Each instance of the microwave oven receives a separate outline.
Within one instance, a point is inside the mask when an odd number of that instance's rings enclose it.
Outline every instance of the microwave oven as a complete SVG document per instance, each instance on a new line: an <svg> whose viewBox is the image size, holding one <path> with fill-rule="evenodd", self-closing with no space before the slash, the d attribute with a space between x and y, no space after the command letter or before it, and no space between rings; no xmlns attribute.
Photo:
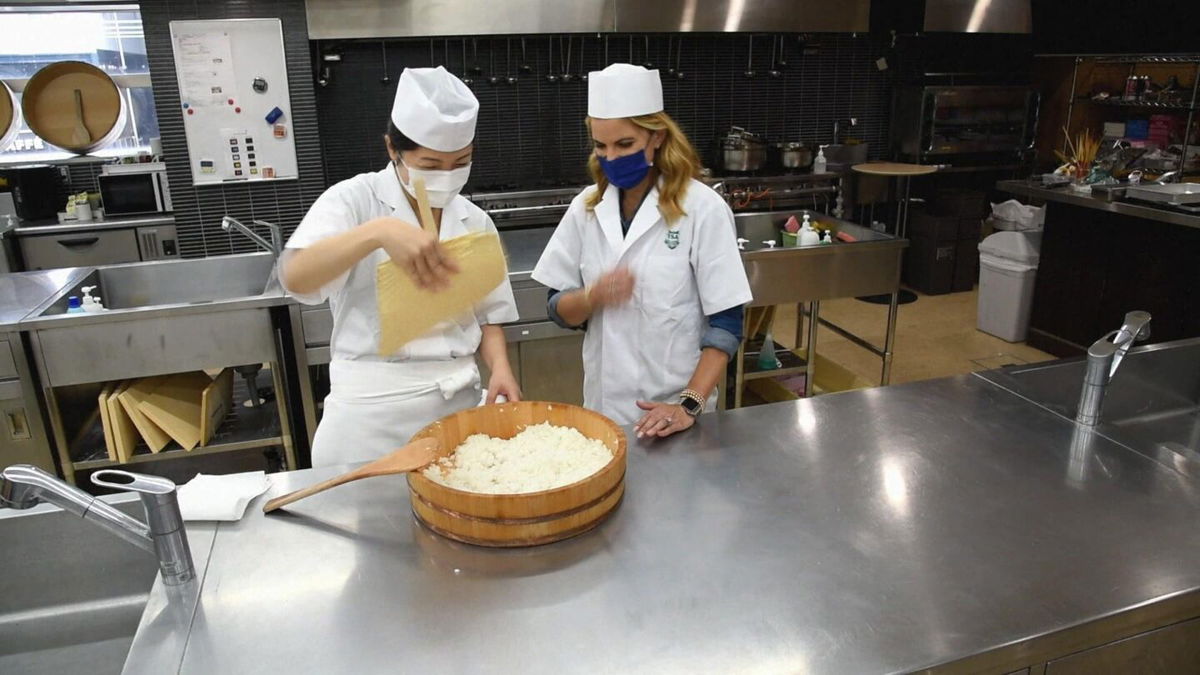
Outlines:
<svg viewBox="0 0 1200 675"><path fill-rule="evenodd" d="M101 197L106 217L172 212L172 206L165 164L158 162L150 163L105 165L98 179Z"/></svg>

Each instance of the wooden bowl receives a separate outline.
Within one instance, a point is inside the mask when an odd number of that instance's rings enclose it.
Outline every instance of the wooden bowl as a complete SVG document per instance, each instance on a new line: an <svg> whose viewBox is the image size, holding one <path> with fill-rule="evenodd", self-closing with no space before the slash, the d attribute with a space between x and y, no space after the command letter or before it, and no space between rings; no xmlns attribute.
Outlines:
<svg viewBox="0 0 1200 675"><path fill-rule="evenodd" d="M118 87L106 73L93 65L77 61L62 61L43 67L27 82L22 99L22 107L25 119L30 129L46 142L73 152L84 154L104 147L119 137L126 124L126 110L124 98ZM83 122L91 137L91 142L79 146L71 141L76 122L75 90L79 90L82 98Z"/></svg>
<svg viewBox="0 0 1200 675"><path fill-rule="evenodd" d="M0 81L0 150L4 150L17 134L22 119L20 110L15 95L6 83Z"/></svg>
<svg viewBox="0 0 1200 675"><path fill-rule="evenodd" d="M519 494L490 494L470 492L448 487L430 480L418 472L408 474L411 504L416 517L432 531L454 540L477 545L497 547L535 546L568 538L594 528L617 506L623 496L627 437L618 425L603 415L570 404L522 401L467 409L446 417L422 429L413 439L436 438L446 452L452 452L469 436L480 433L503 439L511 438L527 427L545 422L559 426L573 427L588 438L599 440L612 450L614 456L608 464L592 476L572 484L544 491Z"/></svg>

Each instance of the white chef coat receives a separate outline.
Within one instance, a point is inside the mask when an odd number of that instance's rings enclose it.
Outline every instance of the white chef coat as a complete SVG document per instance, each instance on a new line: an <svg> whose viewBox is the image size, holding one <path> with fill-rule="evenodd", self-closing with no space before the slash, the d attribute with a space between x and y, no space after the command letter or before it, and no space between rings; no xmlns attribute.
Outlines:
<svg viewBox="0 0 1200 675"><path fill-rule="evenodd" d="M565 290L583 288L618 266L627 267L635 277L633 298L623 306L599 308L589 319L583 348L585 405L625 425L635 422L643 413L636 405L637 400L675 402L693 374L700 355L702 337L707 329L707 316L750 302L752 296L737 244L732 212L723 199L702 182L691 180L683 200L684 215L669 226L658 210L658 187L650 189L627 234L622 236L619 189L609 184L602 200L589 212L584 200L598 188L592 185L575 198L544 251L531 277L550 288Z"/></svg>
<svg viewBox="0 0 1200 675"><path fill-rule="evenodd" d="M378 248L314 294L288 293L304 304L318 304L328 299L333 315L330 374L331 388L312 448L314 466L373 459L401 446L421 427L441 417L477 403L480 378L474 357L482 338L481 325L514 322L518 317L512 289L507 278L471 311L437 325L426 334L388 355L379 355L380 326L375 285L377 265L389 259L386 252ZM392 165L378 172L362 174L335 184L317 199L287 243L282 262L285 266L294 249L302 249L379 217L392 216L419 228L419 221L404 193ZM488 214L459 195L443 211L439 239L444 240L479 231L496 231Z"/></svg>

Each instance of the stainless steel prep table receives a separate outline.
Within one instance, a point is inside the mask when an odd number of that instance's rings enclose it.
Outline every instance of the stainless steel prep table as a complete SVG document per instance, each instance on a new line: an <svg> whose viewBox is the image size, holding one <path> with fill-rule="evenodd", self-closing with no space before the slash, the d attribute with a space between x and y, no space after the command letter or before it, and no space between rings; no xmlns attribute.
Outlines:
<svg viewBox="0 0 1200 675"><path fill-rule="evenodd" d="M1096 435L1081 441L1072 423L970 375L705 415L693 430L657 445L631 441L625 501L610 520L588 535L543 548L484 550L442 540L414 523L403 476L376 478L317 495L279 515L263 517L262 500L339 473L340 467L275 475L272 491L252 504L242 522L220 524L202 572L196 611L162 612L165 588L157 583L125 672L392 672L736 672L883 673L943 666L945 672L1011 672L1071 654L1200 615L1200 487L1185 476Z"/></svg>

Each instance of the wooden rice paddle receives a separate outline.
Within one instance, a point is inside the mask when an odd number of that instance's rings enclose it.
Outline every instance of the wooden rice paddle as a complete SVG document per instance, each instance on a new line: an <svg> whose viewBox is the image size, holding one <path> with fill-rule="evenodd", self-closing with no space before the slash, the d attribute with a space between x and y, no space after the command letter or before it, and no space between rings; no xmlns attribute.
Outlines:
<svg viewBox="0 0 1200 675"><path fill-rule="evenodd" d="M309 487L298 490L270 500L263 506L263 512L268 513L299 500L340 485L365 478L410 472L422 469L438 459L440 444L436 439L426 438L414 441L400 449L354 470Z"/></svg>
<svg viewBox="0 0 1200 675"><path fill-rule="evenodd" d="M82 99L82 92L78 89L74 89L74 95L75 117L74 126L71 139L73 144L78 147L87 145L92 142L92 137L84 122Z"/></svg>

